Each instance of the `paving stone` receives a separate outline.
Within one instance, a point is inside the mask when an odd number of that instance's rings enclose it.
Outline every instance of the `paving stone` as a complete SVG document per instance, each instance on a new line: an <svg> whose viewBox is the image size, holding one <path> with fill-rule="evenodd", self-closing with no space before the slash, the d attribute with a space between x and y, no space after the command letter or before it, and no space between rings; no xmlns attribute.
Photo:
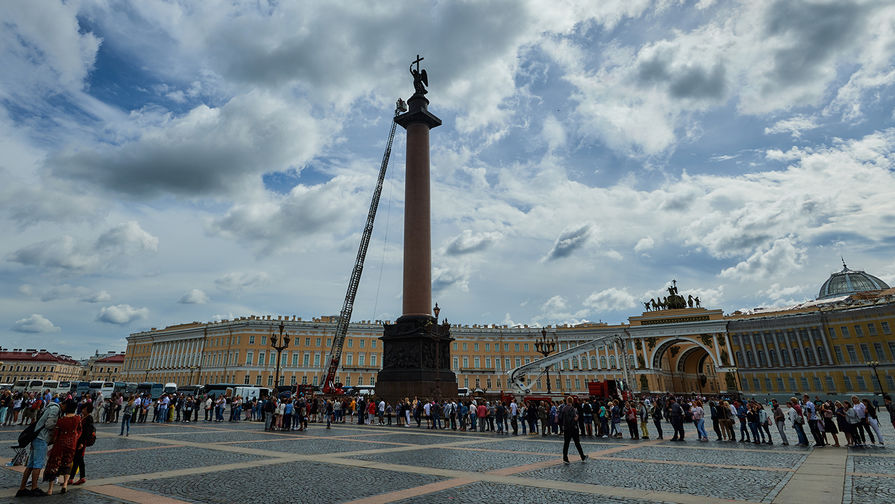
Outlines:
<svg viewBox="0 0 895 504"><path fill-rule="evenodd" d="M16 488L20 485L21 479L21 473L17 472L5 467L0 467L0 488Z"/></svg>
<svg viewBox="0 0 895 504"><path fill-rule="evenodd" d="M661 502L590 494L585 493L552 489L484 482L474 483L421 496L396 501L396 504L430 504L434 502L457 504L475 504L494 499L500 502L567 504L642 504Z"/></svg>
<svg viewBox="0 0 895 504"><path fill-rule="evenodd" d="M854 476L852 479L852 502L863 504L889 504L895 501L895 479L891 478L877 477L864 477Z"/></svg>
<svg viewBox="0 0 895 504"><path fill-rule="evenodd" d="M178 477L133 482L125 485L130 487L180 499L209 503L229 504L235 502L250 504L256 503L263 504L286 502L311 502L320 503L339 502L383 493L383 490L391 491L414 487L440 481L445 478L365 468L347 467L308 462L277 464L263 467L224 471L207 475Z"/></svg>
<svg viewBox="0 0 895 504"><path fill-rule="evenodd" d="M352 451L371 450L386 448L393 448L397 445L391 444L364 442L348 439L325 439L308 438L304 439L294 440L285 439L281 441L269 442L257 442L235 443L231 446L261 449L265 449L277 452L282 452L298 454L313 454L340 453Z"/></svg>
<svg viewBox="0 0 895 504"><path fill-rule="evenodd" d="M397 432L399 433L375 435L364 435L363 440L422 445L447 443L459 441L469 441L471 437L458 435L456 436L448 436L432 434L422 434L410 432L406 433Z"/></svg>
<svg viewBox="0 0 895 504"><path fill-rule="evenodd" d="M543 455L529 455L474 451L435 447L425 448L410 451L364 455L359 455L352 458L393 464L428 467L466 471L482 472L514 466L530 464L547 460L555 459L555 457Z"/></svg>
<svg viewBox="0 0 895 504"><path fill-rule="evenodd" d="M701 449L697 446L690 448L654 446L656 447L639 447L609 455L610 457L668 461L695 462L725 465L736 465L764 467L792 468L804 458L805 453L768 453L737 450L711 450Z"/></svg>
<svg viewBox="0 0 895 504"><path fill-rule="evenodd" d="M88 478L97 478L124 475L156 472L256 460L262 458L257 456L238 453L226 453L202 448L186 447L168 447L156 450L147 450L124 452L92 454L88 449L85 459L85 466ZM134 447L141 447L142 443Z"/></svg>
<svg viewBox="0 0 895 504"><path fill-rule="evenodd" d="M855 455L851 456L854 464L854 472L859 473L891 474L895 475L895 457L883 457L861 456ZM895 486L895 479L891 482Z"/></svg>
<svg viewBox="0 0 895 504"><path fill-rule="evenodd" d="M634 462L607 460L590 460L584 463L575 462L569 466L562 465L520 474L519 476L572 482L614 486L700 495L730 499L744 499L760 501L784 478L787 473L774 471L744 470L665 464L652 464L645 462Z"/></svg>

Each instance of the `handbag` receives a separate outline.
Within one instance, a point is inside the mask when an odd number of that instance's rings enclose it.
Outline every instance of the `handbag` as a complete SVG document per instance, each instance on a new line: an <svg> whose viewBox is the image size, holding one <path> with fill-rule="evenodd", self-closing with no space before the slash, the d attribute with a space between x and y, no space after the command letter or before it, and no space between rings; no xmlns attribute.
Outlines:
<svg viewBox="0 0 895 504"><path fill-rule="evenodd" d="M43 427L36 429L36 422L35 422L28 425L20 434L18 438L18 447L24 448L30 445L33 440L36 439Z"/></svg>

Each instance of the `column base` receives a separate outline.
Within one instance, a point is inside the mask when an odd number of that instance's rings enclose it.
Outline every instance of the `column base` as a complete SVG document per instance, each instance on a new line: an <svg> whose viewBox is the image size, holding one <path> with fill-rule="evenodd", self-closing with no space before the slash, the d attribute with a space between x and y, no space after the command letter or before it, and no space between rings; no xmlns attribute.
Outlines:
<svg viewBox="0 0 895 504"><path fill-rule="evenodd" d="M385 324L382 338L383 346L383 369L379 371L376 386L376 395L390 402L406 399L441 399L457 397L457 385L456 376L450 368L450 324L438 325L433 317L426 315L413 315L400 317L395 324Z"/></svg>

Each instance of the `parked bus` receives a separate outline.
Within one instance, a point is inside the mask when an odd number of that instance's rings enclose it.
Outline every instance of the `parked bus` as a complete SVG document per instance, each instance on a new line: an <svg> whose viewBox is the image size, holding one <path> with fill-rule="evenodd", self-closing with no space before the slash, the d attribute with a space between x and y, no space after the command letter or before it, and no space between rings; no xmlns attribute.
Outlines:
<svg viewBox="0 0 895 504"><path fill-rule="evenodd" d="M42 393L44 389L43 385L45 381L41 380L30 380L28 383L27 392L33 392Z"/></svg>
<svg viewBox="0 0 895 504"><path fill-rule="evenodd" d="M0 383L0 391L13 389L12 388L13 386L13 384L4 383Z"/></svg>
<svg viewBox="0 0 895 504"><path fill-rule="evenodd" d="M77 397L81 397L85 393L90 393L90 382L86 381L79 381L75 386L75 393Z"/></svg>
<svg viewBox="0 0 895 504"><path fill-rule="evenodd" d="M159 383L151 383L146 382L137 384L136 389L136 393L140 395L148 394L151 399L158 399L163 394L164 390L164 385Z"/></svg>
<svg viewBox="0 0 895 504"><path fill-rule="evenodd" d="M66 395L72 392L72 382L68 381L60 381L56 389L56 393Z"/></svg>
<svg viewBox="0 0 895 504"><path fill-rule="evenodd" d="M176 393L178 389L176 383L169 382L164 385L164 393L167 394L172 394Z"/></svg>
<svg viewBox="0 0 895 504"><path fill-rule="evenodd" d="M109 398L114 390L114 383L110 381L97 380L95 381L91 381L89 385L89 390L91 394L101 393L104 398Z"/></svg>
<svg viewBox="0 0 895 504"><path fill-rule="evenodd" d="M137 390L137 384L133 382L114 382L113 391L126 396L130 396L135 394Z"/></svg>
<svg viewBox="0 0 895 504"><path fill-rule="evenodd" d="M49 390L51 394L56 394L59 383L57 380L45 380L42 386L42 390Z"/></svg>
<svg viewBox="0 0 895 504"><path fill-rule="evenodd" d="M28 388L29 384L29 380L19 380L14 383L12 390L14 392L19 392L24 393Z"/></svg>
<svg viewBox="0 0 895 504"><path fill-rule="evenodd" d="M200 397L204 392L204 387L197 385L185 385L187 386L178 387L177 391L185 396L189 396Z"/></svg>

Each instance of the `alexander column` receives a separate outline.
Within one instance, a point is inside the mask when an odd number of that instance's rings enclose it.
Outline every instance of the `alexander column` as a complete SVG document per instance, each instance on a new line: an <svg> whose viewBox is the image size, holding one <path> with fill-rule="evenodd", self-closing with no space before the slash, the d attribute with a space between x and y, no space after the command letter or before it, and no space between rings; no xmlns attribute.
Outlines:
<svg viewBox="0 0 895 504"><path fill-rule="evenodd" d="M403 297L403 313L394 324L385 324L383 335L383 361L376 385L376 394L390 401L399 399L455 397L457 393L456 375L450 370L450 325L446 322L439 325L436 312L432 317L431 281L430 183L429 148L429 130L442 124L441 120L427 110L429 100L425 97L428 80L426 69L420 70L420 62L424 59L418 56L410 65L410 72L413 76L415 92L407 102L409 110L393 119L407 131L406 153L404 238Z"/></svg>

